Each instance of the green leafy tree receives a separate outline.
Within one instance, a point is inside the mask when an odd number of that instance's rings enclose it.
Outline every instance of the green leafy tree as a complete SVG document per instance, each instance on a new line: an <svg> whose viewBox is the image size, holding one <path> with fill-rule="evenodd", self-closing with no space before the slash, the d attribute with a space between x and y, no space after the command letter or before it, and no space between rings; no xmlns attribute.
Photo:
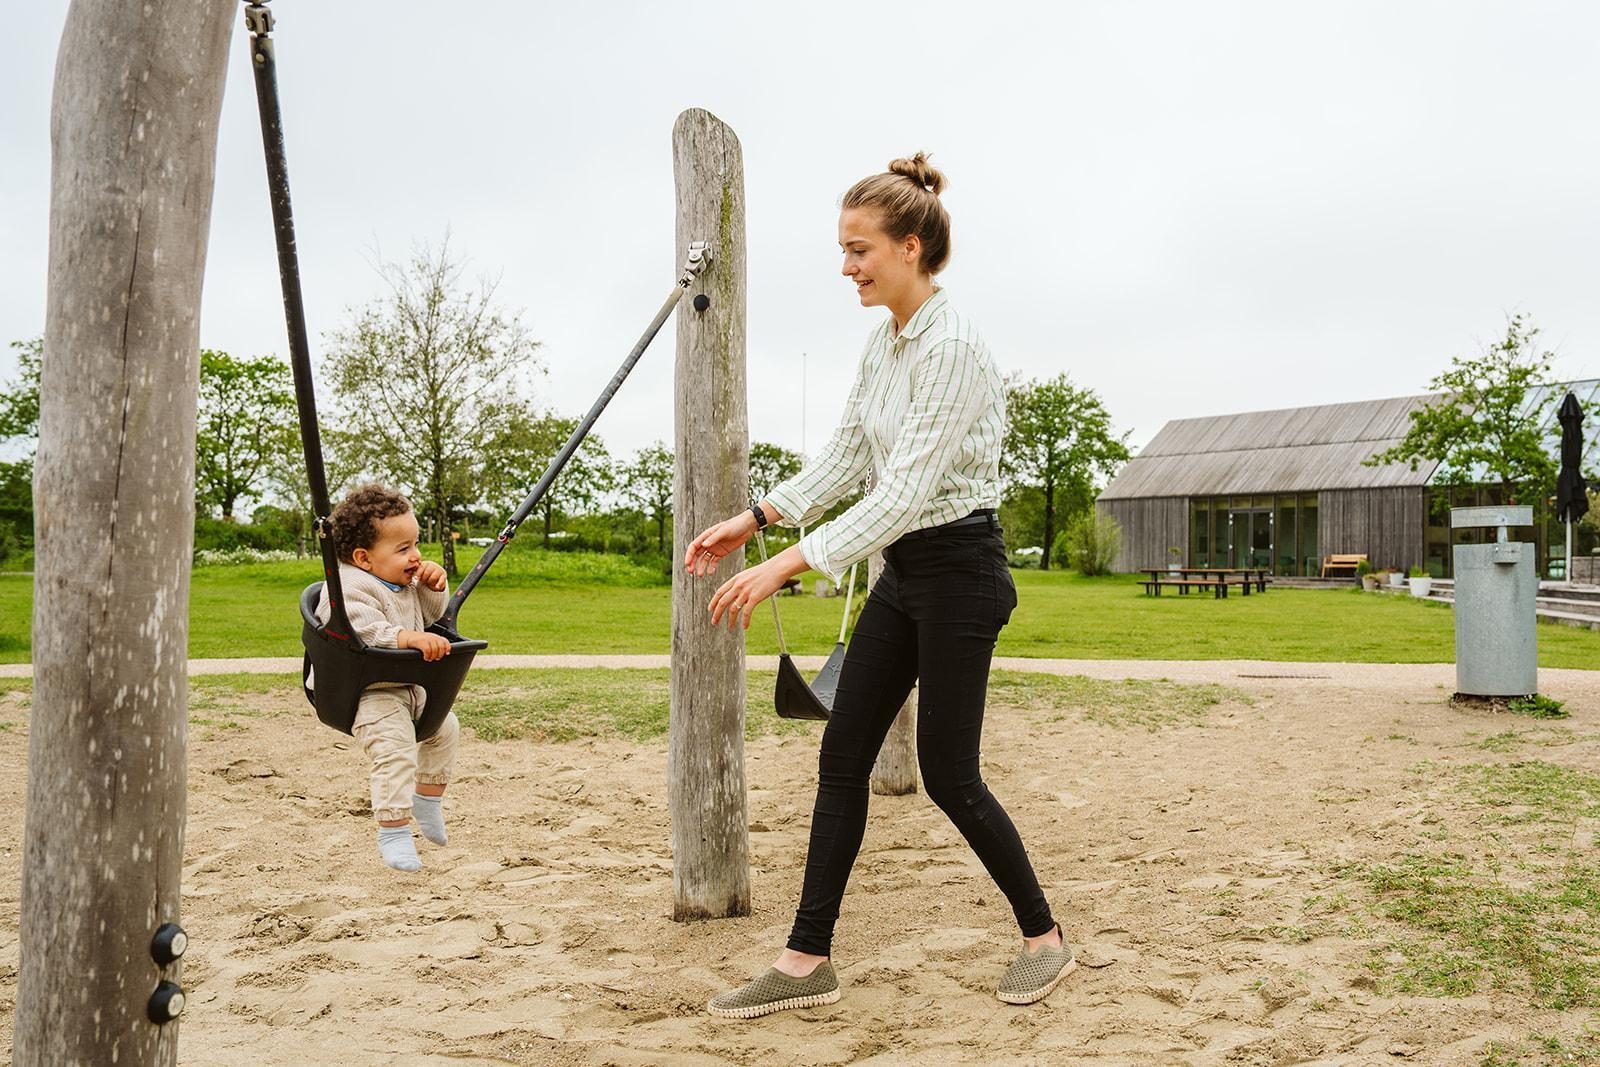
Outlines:
<svg viewBox="0 0 1600 1067"><path fill-rule="evenodd" d="M1559 465L1549 449L1542 426L1543 412L1528 409L1527 400L1531 391L1550 380L1554 353L1537 349L1538 331L1524 315L1511 316L1504 337L1488 346L1480 356L1455 356L1449 368L1429 382L1430 389L1444 393L1442 398L1411 413L1411 425L1402 441L1364 461L1369 466L1405 461L1414 471L1423 460L1442 464L1434 479L1439 484L1465 484L1481 480L1485 471L1489 482L1502 485L1508 502L1531 502L1548 493L1554 485Z"/></svg>
<svg viewBox="0 0 1600 1067"><path fill-rule="evenodd" d="M1012 382L1007 387L1008 425L1003 448L1002 472L1011 484L1036 487L1042 495L1043 516L1041 568L1047 569L1061 514L1076 515L1092 507L1097 477L1109 478L1129 456L1126 432L1119 437L1112 432L1110 417L1098 395L1091 389L1075 387L1064 373L1048 381Z"/></svg>
<svg viewBox="0 0 1600 1067"><path fill-rule="evenodd" d="M796 474L802 469L803 463L799 454L775 444L763 442L755 442L750 445L749 462L749 475L754 494L759 496Z"/></svg>
<svg viewBox="0 0 1600 1067"><path fill-rule="evenodd" d="M24 443L30 460L37 444L40 401L39 395L43 345L42 336L29 340L12 342L10 346L17 354L18 366L18 377L5 392L0 394L0 436L10 441Z"/></svg>
<svg viewBox="0 0 1600 1067"><path fill-rule="evenodd" d="M8 558L15 552L32 544L33 522L32 484L33 460L38 438L40 376L43 344L41 337L12 343L11 348L17 353L18 369L16 378L0 396L0 438L18 459L0 462L0 559Z"/></svg>
<svg viewBox="0 0 1600 1067"><path fill-rule="evenodd" d="M507 418L500 433L488 443L485 479L490 499L509 515L533 489L579 423L578 419L547 414L533 418ZM601 438L591 432L578 446L535 509L542 519L544 546L548 548L555 514L573 515L591 511L613 487L615 480L612 459Z"/></svg>
<svg viewBox="0 0 1600 1067"><path fill-rule="evenodd" d="M289 365L274 355L239 360L222 351L201 350L200 359L196 446L196 481L199 500L204 507L218 507L224 520L234 521L237 502L242 498L262 499L269 490L268 474L298 443L293 385Z"/></svg>
<svg viewBox="0 0 1600 1067"><path fill-rule="evenodd" d="M355 313L352 323L332 335L327 368L344 429L360 447L356 467L407 491L422 512L433 519L448 574L458 573L451 531L454 514L483 495L476 481L490 443L510 431L509 422L527 409L522 398L530 375L538 370L537 343L529 337L518 316L496 307L494 283L484 282L470 289L462 283L462 265L449 254L448 239L437 252L423 247L406 263L380 265L389 293Z"/></svg>
<svg viewBox="0 0 1600 1067"><path fill-rule="evenodd" d="M672 513L675 462L673 452L659 440L637 452L623 472L622 488L625 496L655 522L657 532L658 552L666 553L666 525Z"/></svg>

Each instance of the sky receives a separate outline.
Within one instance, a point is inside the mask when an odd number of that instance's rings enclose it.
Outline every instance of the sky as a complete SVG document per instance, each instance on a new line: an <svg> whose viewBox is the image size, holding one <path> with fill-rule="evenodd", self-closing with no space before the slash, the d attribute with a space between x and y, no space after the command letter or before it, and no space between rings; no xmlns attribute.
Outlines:
<svg viewBox="0 0 1600 1067"><path fill-rule="evenodd" d="M752 439L815 452L838 419L865 337L885 311L861 308L839 269L837 202L850 183L920 149L948 176L955 253L940 281L985 337L1001 369L1034 380L1063 374L1097 392L1136 448L1170 419L1419 393L1453 356L1480 351L1517 311L1533 317L1564 378L1600 376L1599 210L1600 5L1580 2L1245 2L812 4L709 3L304 3L276 0L278 69L313 349L384 289L375 266L444 240L542 343L538 400L567 416L586 411L670 289L675 275L671 127L682 109L704 107L729 124L742 141L747 205L749 422ZM51 87L65 1L10 5L0 58L0 343L42 333L46 285ZM242 25L236 25L226 81L200 343L238 355L287 354L255 107ZM614 454L672 438L672 326L667 327L596 427Z"/></svg>

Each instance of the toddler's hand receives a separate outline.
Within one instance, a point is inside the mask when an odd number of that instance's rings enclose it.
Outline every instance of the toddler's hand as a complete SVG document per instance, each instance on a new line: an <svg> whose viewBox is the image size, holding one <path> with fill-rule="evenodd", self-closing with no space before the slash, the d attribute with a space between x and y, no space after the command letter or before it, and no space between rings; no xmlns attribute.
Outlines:
<svg viewBox="0 0 1600 1067"><path fill-rule="evenodd" d="M425 560L420 563L418 574L418 581L432 590L442 592L447 588L447 574L442 566L432 561Z"/></svg>
<svg viewBox="0 0 1600 1067"><path fill-rule="evenodd" d="M450 642L440 635L418 631L402 630L397 636L397 646L402 649L411 648L419 650L426 661L435 661L449 654L451 650Z"/></svg>

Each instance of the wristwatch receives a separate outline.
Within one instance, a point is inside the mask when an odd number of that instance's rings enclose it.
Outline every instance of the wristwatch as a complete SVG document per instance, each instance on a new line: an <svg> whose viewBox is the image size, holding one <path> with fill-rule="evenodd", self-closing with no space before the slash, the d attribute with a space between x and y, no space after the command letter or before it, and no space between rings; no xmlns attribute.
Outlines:
<svg viewBox="0 0 1600 1067"><path fill-rule="evenodd" d="M770 523L760 505L752 505L750 510L755 519L757 530L762 530Z"/></svg>

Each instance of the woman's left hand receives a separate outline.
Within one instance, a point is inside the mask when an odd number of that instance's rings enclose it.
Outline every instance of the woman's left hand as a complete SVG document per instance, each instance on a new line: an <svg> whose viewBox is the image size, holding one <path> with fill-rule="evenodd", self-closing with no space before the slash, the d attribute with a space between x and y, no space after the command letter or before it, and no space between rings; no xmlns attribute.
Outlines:
<svg viewBox="0 0 1600 1067"><path fill-rule="evenodd" d="M742 621L743 628L748 629L753 611L758 604L779 591L788 579L807 567L796 546L791 546L768 561L742 571L723 584L712 597L709 608L713 625L720 624L725 613L730 630Z"/></svg>

